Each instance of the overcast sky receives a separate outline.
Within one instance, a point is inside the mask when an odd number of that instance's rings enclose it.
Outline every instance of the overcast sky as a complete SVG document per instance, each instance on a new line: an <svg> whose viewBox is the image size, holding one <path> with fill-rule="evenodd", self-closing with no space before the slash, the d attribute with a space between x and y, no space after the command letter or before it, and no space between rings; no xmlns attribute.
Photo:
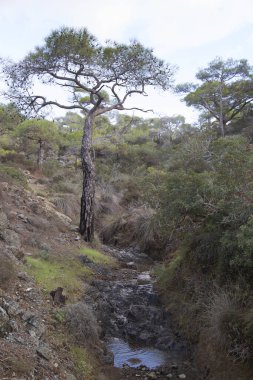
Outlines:
<svg viewBox="0 0 253 380"><path fill-rule="evenodd" d="M45 37L53 30L63 25L75 27L85 27L102 42L109 39L124 43L134 38L138 39L144 46L153 48L156 55L168 62L179 66L176 78L176 82L194 81L194 77L199 68L204 67L217 56L224 58L231 57L235 59L246 58L253 65L253 0L95 0L0 0L0 56L17 60L22 58L37 45L42 44ZM138 99L138 106L153 108L157 115L164 115L183 114L190 122L195 120L197 116L192 109L185 106L176 95L151 92L148 98Z"/></svg>

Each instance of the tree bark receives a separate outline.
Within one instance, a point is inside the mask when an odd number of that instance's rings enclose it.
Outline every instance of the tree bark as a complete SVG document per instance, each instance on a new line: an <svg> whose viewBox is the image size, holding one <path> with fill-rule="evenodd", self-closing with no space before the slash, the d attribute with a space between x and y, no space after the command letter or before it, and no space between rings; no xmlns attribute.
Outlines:
<svg viewBox="0 0 253 380"><path fill-rule="evenodd" d="M37 160L37 164L40 171L42 170L43 166L45 150L44 149L44 144L42 140L40 138L39 142L38 155Z"/></svg>
<svg viewBox="0 0 253 380"><path fill-rule="evenodd" d="M225 137L225 123L224 121L222 107L220 111L219 121L220 129L222 137Z"/></svg>
<svg viewBox="0 0 253 380"><path fill-rule="evenodd" d="M83 175L83 185L81 201L80 223L79 230L85 241L90 242L94 239L94 208L95 186L95 167L93 162L91 153L92 153L91 147L92 143L92 130L94 119L94 115L90 114L86 116L83 134L81 150L81 155Z"/></svg>
<svg viewBox="0 0 253 380"><path fill-rule="evenodd" d="M225 137L225 124L223 112L223 100L222 87L221 85L219 89L220 93L220 103L219 107L220 105L219 116L219 121L221 133L222 137Z"/></svg>

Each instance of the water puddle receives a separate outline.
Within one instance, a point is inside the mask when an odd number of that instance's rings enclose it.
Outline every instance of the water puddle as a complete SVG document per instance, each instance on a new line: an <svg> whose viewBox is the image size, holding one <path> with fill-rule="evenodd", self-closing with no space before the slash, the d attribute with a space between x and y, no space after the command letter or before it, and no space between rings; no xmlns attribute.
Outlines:
<svg viewBox="0 0 253 380"><path fill-rule="evenodd" d="M146 347L140 348L131 347L128 343L118 338L111 338L108 342L107 346L109 350L114 354L114 366L118 368L122 368L125 363L131 367L138 367L141 365L143 365L150 369L154 369L160 366L165 365L168 360L168 353L162 351L154 348L150 348Z"/></svg>

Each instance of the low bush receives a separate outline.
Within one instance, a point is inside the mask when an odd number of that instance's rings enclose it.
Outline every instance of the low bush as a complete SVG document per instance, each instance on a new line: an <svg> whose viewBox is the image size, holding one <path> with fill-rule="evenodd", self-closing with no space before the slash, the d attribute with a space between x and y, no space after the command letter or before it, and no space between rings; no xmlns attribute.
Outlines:
<svg viewBox="0 0 253 380"><path fill-rule="evenodd" d="M80 303L72 304L66 307L65 311L66 325L69 332L74 339L75 342L86 347L88 346L95 347L99 342L100 328L98 324L95 316L91 308L83 302L78 302Z"/></svg>
<svg viewBox="0 0 253 380"><path fill-rule="evenodd" d="M59 172L61 170L61 166L58 161L52 159L50 160L46 160L43 165L43 174L49 177L53 176L54 174Z"/></svg>
<svg viewBox="0 0 253 380"><path fill-rule="evenodd" d="M15 379L29 379L33 377L34 368L36 365L36 359L31 351L27 345L27 347L13 342L9 342L7 339L2 343L1 341L0 362L0 379L10 379L15 377Z"/></svg>
<svg viewBox="0 0 253 380"><path fill-rule="evenodd" d="M61 196L56 196L50 199L50 200L56 207L59 211L65 214L71 218L72 220L76 220L79 218L80 208L80 203L79 198L71 194L65 194Z"/></svg>
<svg viewBox="0 0 253 380"><path fill-rule="evenodd" d="M9 181L25 187L27 186L27 181L26 177L21 170L11 166L5 166L7 165L0 164L0 180L3 181Z"/></svg>
<svg viewBox="0 0 253 380"><path fill-rule="evenodd" d="M80 186L72 184L74 183L65 179L66 180L63 180L53 184L52 189L53 187L54 192L60 193L64 193L77 194L80 192Z"/></svg>
<svg viewBox="0 0 253 380"><path fill-rule="evenodd" d="M206 333L209 338L212 342L214 346L218 346L226 351L227 354L236 362L243 362L252 358L252 340L251 336L247 337L246 330L246 326L250 327L250 323L245 326L245 317L242 309L236 300L235 295L225 290L218 289L211 295L210 300L207 304L203 317L205 325Z"/></svg>

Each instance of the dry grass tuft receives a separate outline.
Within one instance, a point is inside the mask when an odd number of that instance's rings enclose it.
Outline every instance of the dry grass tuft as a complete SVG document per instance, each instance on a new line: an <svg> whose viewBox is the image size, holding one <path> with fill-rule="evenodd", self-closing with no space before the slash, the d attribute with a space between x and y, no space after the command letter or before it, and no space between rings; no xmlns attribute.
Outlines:
<svg viewBox="0 0 253 380"><path fill-rule="evenodd" d="M227 343L227 329L229 320L235 316L237 312L236 305L232 295L224 290L216 290L212 295L209 301L206 305L203 317L207 330L209 337L217 344L224 347Z"/></svg>
<svg viewBox="0 0 253 380"><path fill-rule="evenodd" d="M68 216L73 220L77 220L79 218L80 210L80 203L79 198L73 195L69 194L64 194L66 195L57 196L53 197L50 201L56 206L57 210L63 213Z"/></svg>
<svg viewBox="0 0 253 380"><path fill-rule="evenodd" d="M100 218L103 215L109 215L118 213L122 209L120 205L121 195L115 193L115 189L109 184L103 184L103 187L100 183L100 187L99 185L96 190L95 205L96 214L98 214Z"/></svg>
<svg viewBox="0 0 253 380"><path fill-rule="evenodd" d="M65 311L66 321L66 325L69 332L74 338L75 343L82 345L86 347L88 346L93 347L97 346L99 340L100 328L95 317L93 312L91 308L84 303L80 302L79 303L73 304L66 307Z"/></svg>
<svg viewBox="0 0 253 380"><path fill-rule="evenodd" d="M15 378L24 378L28 379L33 372L36 362L35 358L31 352L30 348L20 346L20 345L4 340L1 345L0 356L0 379L8 379L13 378L14 380L13 373L16 374Z"/></svg>
<svg viewBox="0 0 253 380"><path fill-rule="evenodd" d="M159 229L157 225L154 210L145 206L132 207L128 210L113 215L109 215L104 219L100 234L104 242L123 245L135 244L144 250L152 250L159 243L160 239L158 235L158 231Z"/></svg>
<svg viewBox="0 0 253 380"><path fill-rule="evenodd" d="M219 289L213 293L208 304L206 305L206 309L204 313L204 321L206 325L206 329L205 332L213 345L222 349L232 358L234 362L244 362L251 358L252 354L249 342L245 335L245 323L241 309L235 300L234 295L227 291Z"/></svg>

